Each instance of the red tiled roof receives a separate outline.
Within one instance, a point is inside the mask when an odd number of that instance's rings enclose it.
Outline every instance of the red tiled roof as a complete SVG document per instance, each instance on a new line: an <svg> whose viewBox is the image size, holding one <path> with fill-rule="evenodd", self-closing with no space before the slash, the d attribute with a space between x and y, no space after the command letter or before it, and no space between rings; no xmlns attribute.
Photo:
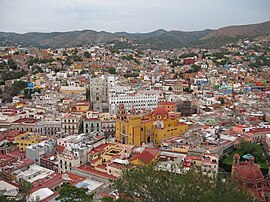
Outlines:
<svg viewBox="0 0 270 202"><path fill-rule="evenodd" d="M113 196L113 195L102 192L97 194L99 195L99 196L103 198L108 197L115 199L116 199L116 196Z"/></svg>
<svg viewBox="0 0 270 202"><path fill-rule="evenodd" d="M156 108L152 113L152 114L157 115L168 115L168 112L163 108Z"/></svg>
<svg viewBox="0 0 270 202"><path fill-rule="evenodd" d="M255 128L253 129L252 129L248 132L252 133L256 133L265 132L270 132L270 128Z"/></svg>
<svg viewBox="0 0 270 202"><path fill-rule="evenodd" d="M36 119L28 118L23 118L19 119L11 123L35 123L39 120Z"/></svg>
<svg viewBox="0 0 270 202"><path fill-rule="evenodd" d="M176 125L181 126L182 126L186 125L187 127L187 124L182 122L180 122Z"/></svg>
<svg viewBox="0 0 270 202"><path fill-rule="evenodd" d="M105 169L106 169L106 166L104 165L99 165L97 166L96 167L96 168Z"/></svg>
<svg viewBox="0 0 270 202"><path fill-rule="evenodd" d="M55 187L66 181L62 178L62 174L58 173L54 173L49 176L50 178L41 185L34 188L30 191L32 192L36 191L42 188L50 188L50 189ZM87 178L85 178L81 176L69 173L65 173L63 174L67 174L71 181L68 181L73 185L74 185L86 179Z"/></svg>
<svg viewBox="0 0 270 202"><path fill-rule="evenodd" d="M153 155L153 156L157 156L159 153L159 149L153 148L145 148L144 151L146 151Z"/></svg>
<svg viewBox="0 0 270 202"><path fill-rule="evenodd" d="M159 151L159 150L147 148L145 148L144 151L139 154L133 158L134 160L137 159L141 160L143 163L148 164L150 162L158 155Z"/></svg>
<svg viewBox="0 0 270 202"><path fill-rule="evenodd" d="M202 157L200 156L187 156L186 155L185 160L196 160L201 161L202 159Z"/></svg>
<svg viewBox="0 0 270 202"><path fill-rule="evenodd" d="M26 153L24 152L19 151L21 150L15 150L10 152L6 155L16 156L17 157L22 157L26 156Z"/></svg>
<svg viewBox="0 0 270 202"><path fill-rule="evenodd" d="M92 166L88 165L82 165L76 168L82 170L83 170L87 172L91 173L95 175L97 175L104 178L109 179L118 179L114 176L112 176L102 172L95 170L96 169Z"/></svg>
<svg viewBox="0 0 270 202"><path fill-rule="evenodd" d="M118 163L113 162L109 164L108 165L108 166L118 169L122 169L124 166L123 165Z"/></svg>
<svg viewBox="0 0 270 202"><path fill-rule="evenodd" d="M95 163L100 160L101 160L101 158L97 158L97 159L91 161L91 163Z"/></svg>
<svg viewBox="0 0 270 202"><path fill-rule="evenodd" d="M102 144L93 149L90 153L94 153L102 151L108 146L112 144Z"/></svg>
<svg viewBox="0 0 270 202"><path fill-rule="evenodd" d="M62 153L64 151L65 147L60 145L58 145L56 146L56 150L58 153Z"/></svg>
<svg viewBox="0 0 270 202"><path fill-rule="evenodd" d="M177 103L173 102L160 102L157 104L162 105L175 105Z"/></svg>

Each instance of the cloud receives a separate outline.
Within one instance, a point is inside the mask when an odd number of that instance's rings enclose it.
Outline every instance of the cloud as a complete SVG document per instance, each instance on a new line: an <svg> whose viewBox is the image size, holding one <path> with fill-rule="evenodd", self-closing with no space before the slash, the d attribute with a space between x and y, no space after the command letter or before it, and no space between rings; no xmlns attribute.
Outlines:
<svg viewBox="0 0 270 202"><path fill-rule="evenodd" d="M0 25L0 31L11 31L22 32L39 31L44 32L91 29L98 30L113 31L146 32L161 28L180 30L199 30L209 28L216 28L233 24L245 24L266 21L270 19L270 1L266 0L259 0L255 2L250 0L192 0L188 1L184 0L93 0L21 0L17 1L5 0L1 0Z"/></svg>

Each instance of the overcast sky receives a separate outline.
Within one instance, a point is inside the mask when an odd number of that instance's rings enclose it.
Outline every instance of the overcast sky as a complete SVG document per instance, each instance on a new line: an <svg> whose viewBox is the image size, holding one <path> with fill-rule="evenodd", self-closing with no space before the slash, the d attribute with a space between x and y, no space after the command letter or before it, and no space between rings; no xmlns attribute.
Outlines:
<svg viewBox="0 0 270 202"><path fill-rule="evenodd" d="M157 29L176 30L190 31L195 30L201 30L209 28L214 29L230 25L248 24L262 22L270 20L270 0L0 0L0 31L25 33L26 32L50 32L55 31L88 30L106 31L115 32L119 31L138 32L149 32Z"/></svg>

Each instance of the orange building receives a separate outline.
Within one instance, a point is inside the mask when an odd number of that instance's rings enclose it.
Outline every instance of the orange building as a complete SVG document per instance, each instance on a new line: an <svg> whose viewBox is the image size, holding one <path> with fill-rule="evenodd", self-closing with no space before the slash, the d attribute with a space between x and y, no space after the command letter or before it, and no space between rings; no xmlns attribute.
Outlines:
<svg viewBox="0 0 270 202"><path fill-rule="evenodd" d="M159 109L160 108L164 108L167 112L176 112L176 103L174 102L161 102L159 103L158 104Z"/></svg>

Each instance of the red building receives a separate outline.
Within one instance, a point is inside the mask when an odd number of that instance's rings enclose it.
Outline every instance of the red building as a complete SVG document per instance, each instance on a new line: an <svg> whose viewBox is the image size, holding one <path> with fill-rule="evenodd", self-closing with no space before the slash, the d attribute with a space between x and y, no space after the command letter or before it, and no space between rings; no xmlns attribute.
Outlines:
<svg viewBox="0 0 270 202"><path fill-rule="evenodd" d="M40 166L41 166L54 171L57 172L58 172L58 166L57 159L56 155L48 155L50 156L45 156L40 158Z"/></svg>
<svg viewBox="0 0 270 202"><path fill-rule="evenodd" d="M185 58L183 62L184 62L185 66L186 65L194 64L195 62L195 58Z"/></svg>
<svg viewBox="0 0 270 202"><path fill-rule="evenodd" d="M248 190L255 198L261 201L270 201L270 196L269 198L270 190L270 181L266 180L263 175L260 169L259 165L253 163L255 161L254 157L250 157L249 162L241 162L240 164L240 156L236 153L233 158L232 171L232 178L236 179L239 182L241 187Z"/></svg>

